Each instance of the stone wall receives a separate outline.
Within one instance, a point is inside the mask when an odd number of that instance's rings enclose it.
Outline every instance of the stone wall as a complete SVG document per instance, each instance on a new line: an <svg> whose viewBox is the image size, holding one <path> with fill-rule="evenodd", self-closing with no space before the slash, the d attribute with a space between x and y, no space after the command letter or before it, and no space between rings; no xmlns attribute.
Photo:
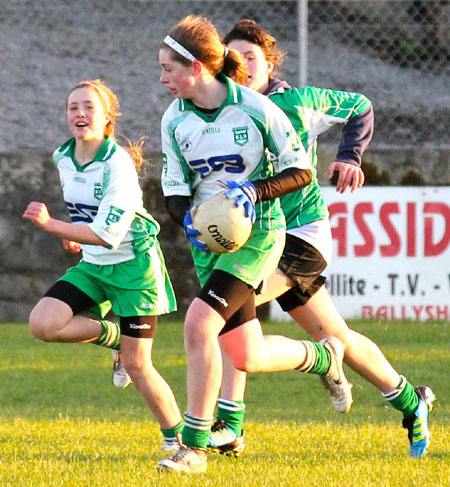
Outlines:
<svg viewBox="0 0 450 487"><path fill-rule="evenodd" d="M47 152L0 152L0 169L2 177L0 188L0 321L24 321L35 303L46 289L70 266L76 263L79 257L64 250L60 240L37 229L28 221L22 220L22 215L28 203L33 200L42 201L47 204L52 216L67 220L67 213L62 199L58 175ZM160 160L158 153L149 156L151 162L141 180L147 209L157 218L161 225L160 239L179 302L179 316L183 315L190 301L198 289L187 242L181 229L171 222L166 212L159 182ZM450 147L375 147L366 151L364 160L376 165L380 171L388 170L392 184L398 184L405 172L412 168L421 174L428 185L450 185ZM333 160L335 148L322 145L319 154L321 162L320 171L322 184L328 184L325 174L327 164Z"/></svg>
<svg viewBox="0 0 450 487"><path fill-rule="evenodd" d="M68 267L77 263L80 256L64 250L60 239L39 230L29 221L22 219L22 215L29 201L42 201L46 203L52 216L68 221L67 211L63 202L58 174L53 165L50 154L42 152L11 152L0 154L0 169L2 176L2 183L0 187L0 321L21 321L26 320L33 306L39 298L49 287ZM140 181L145 193L145 205L161 224L160 240L179 301L180 313L184 312L193 294L197 289L197 282L193 270L188 245L181 229L171 222L165 211L164 201L159 182L160 169L157 164L147 167L146 176ZM151 157L154 162L158 157Z"/></svg>

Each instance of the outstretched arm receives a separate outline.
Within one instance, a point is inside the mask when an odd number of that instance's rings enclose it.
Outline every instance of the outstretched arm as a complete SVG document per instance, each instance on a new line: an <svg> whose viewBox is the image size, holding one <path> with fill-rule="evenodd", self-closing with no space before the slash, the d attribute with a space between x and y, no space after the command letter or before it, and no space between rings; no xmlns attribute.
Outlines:
<svg viewBox="0 0 450 487"><path fill-rule="evenodd" d="M330 164L328 168L328 177L331 179L336 170L339 174L336 190L343 194L350 186L352 193L364 184L364 175L361 169L362 156L368 145L373 135L374 119L373 109L371 107L362 113L351 118L343 127L343 135L335 161Z"/></svg>
<svg viewBox="0 0 450 487"><path fill-rule="evenodd" d="M51 217L47 207L43 202L31 202L28 206L23 215L23 219L29 219L35 226L44 231L52 234L60 238L74 241L86 244L108 246L108 243L103 240L99 237L90 229L88 225L68 223Z"/></svg>

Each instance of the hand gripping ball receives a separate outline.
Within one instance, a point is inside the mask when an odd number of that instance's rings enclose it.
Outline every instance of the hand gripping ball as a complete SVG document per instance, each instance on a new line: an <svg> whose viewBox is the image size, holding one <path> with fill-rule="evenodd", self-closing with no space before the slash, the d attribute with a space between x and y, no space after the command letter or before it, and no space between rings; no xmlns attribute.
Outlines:
<svg viewBox="0 0 450 487"><path fill-rule="evenodd" d="M245 216L245 211L243 206L237 207L235 205L236 198L227 199L225 195L226 191L222 191L202 202L195 210L193 217L193 226L202 233L196 237L206 244L208 248L211 252L222 253L230 253L236 251L245 244L250 236L252 229L252 223L251 218Z"/></svg>

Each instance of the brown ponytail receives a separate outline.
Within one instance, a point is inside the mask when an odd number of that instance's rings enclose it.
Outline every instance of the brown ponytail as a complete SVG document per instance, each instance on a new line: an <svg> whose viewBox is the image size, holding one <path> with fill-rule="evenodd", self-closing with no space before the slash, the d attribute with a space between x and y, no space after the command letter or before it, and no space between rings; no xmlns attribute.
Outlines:
<svg viewBox="0 0 450 487"><path fill-rule="evenodd" d="M190 15L185 17L170 30L169 36L177 42L206 67L213 76L223 73L239 83L244 83L247 78L247 70L246 65L238 52L231 50L228 52L216 28L210 20L205 17ZM166 49L170 49L172 59L184 65L189 66L193 62L180 54L163 42L160 47Z"/></svg>

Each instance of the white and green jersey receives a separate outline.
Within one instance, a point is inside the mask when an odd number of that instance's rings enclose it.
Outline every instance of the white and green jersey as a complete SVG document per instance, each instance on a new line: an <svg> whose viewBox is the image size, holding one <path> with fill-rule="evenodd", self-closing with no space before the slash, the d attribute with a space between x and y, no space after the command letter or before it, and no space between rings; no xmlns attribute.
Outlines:
<svg viewBox="0 0 450 487"><path fill-rule="evenodd" d="M187 99L174 100L163 115L162 122L162 141L163 159L162 188L165 197L177 195L190 196L195 206L224 188L219 185L218 180L230 180L239 181L263 179L289 168L311 169L310 161L286 115L266 97L254 91L238 85L222 74L219 79L227 84L228 96L219 109L211 116L200 111ZM266 229L275 222L283 220L278 199L261 202L256 204L257 218L255 225Z"/></svg>
<svg viewBox="0 0 450 487"><path fill-rule="evenodd" d="M371 106L370 100L361 94L307 86L303 88L277 88L273 91L267 91L268 97L286 113L300 138L309 158L313 170L311 183L301 190L282 196L281 201L283 211L285 215L288 230L328 217L328 209L320 189L317 177L317 137L333 126L339 124L347 124L350 120L368 110ZM359 150L355 151L351 143L348 143L350 150L336 160L353 164L361 165Z"/></svg>
<svg viewBox="0 0 450 487"><path fill-rule="evenodd" d="M64 199L73 224L87 224L96 235L109 244L109 247L82 244L83 261L93 264L102 265L116 264L132 260L139 254L147 251L152 244L150 237L156 237L159 231L159 225L143 207L142 192L138 182L137 172L129 154L112 139L108 137L91 162L82 166L77 163L74 157L75 139L72 138L54 152L53 161L59 172Z"/></svg>

